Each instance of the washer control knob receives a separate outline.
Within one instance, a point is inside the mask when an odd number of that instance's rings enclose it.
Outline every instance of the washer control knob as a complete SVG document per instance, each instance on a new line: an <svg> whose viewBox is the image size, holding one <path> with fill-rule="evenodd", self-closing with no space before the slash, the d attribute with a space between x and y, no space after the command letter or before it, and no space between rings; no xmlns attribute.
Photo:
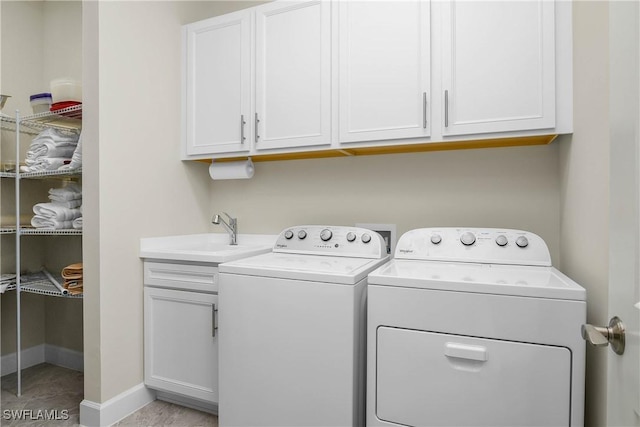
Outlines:
<svg viewBox="0 0 640 427"><path fill-rule="evenodd" d="M475 235L471 232L466 232L461 235L460 240L463 245L468 246L472 245L475 243L476 239Z"/></svg>
<svg viewBox="0 0 640 427"><path fill-rule="evenodd" d="M323 229L320 234L320 237L322 241L327 241L331 239L332 237L332 232L328 229Z"/></svg>
<svg viewBox="0 0 640 427"><path fill-rule="evenodd" d="M371 240L371 236L369 234L365 233L366 234L363 234L361 238L362 242L366 244L370 242Z"/></svg>
<svg viewBox="0 0 640 427"><path fill-rule="evenodd" d="M304 230L300 230L298 233L298 238L301 240L306 238L307 236L307 232Z"/></svg>
<svg viewBox="0 0 640 427"><path fill-rule="evenodd" d="M516 240L516 245L521 248L523 248L527 247L529 243L527 238L524 236L519 236Z"/></svg>
<svg viewBox="0 0 640 427"><path fill-rule="evenodd" d="M293 238L294 234L291 230L287 230L284 235L284 237L288 240L292 238Z"/></svg>
<svg viewBox="0 0 640 427"><path fill-rule="evenodd" d="M431 243L436 245L441 243L442 239L442 237L438 234L433 234L430 239Z"/></svg>
<svg viewBox="0 0 640 427"><path fill-rule="evenodd" d="M347 241L351 242L355 241L356 237L356 234L352 232L348 232L346 236Z"/></svg>
<svg viewBox="0 0 640 427"><path fill-rule="evenodd" d="M508 239L503 235L499 235L496 239L495 241L497 245L503 247L507 245L508 241Z"/></svg>

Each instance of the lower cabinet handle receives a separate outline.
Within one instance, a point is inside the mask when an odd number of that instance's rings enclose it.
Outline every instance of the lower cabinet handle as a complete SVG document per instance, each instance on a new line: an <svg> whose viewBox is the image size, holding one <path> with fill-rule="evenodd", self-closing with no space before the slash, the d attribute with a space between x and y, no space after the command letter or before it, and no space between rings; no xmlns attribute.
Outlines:
<svg viewBox="0 0 640 427"><path fill-rule="evenodd" d="M449 101L448 90L445 90L445 127L448 127L449 123Z"/></svg>
<svg viewBox="0 0 640 427"><path fill-rule="evenodd" d="M216 332L217 328L216 321L216 312L217 312L215 304L213 304L212 307L212 337L216 338Z"/></svg>

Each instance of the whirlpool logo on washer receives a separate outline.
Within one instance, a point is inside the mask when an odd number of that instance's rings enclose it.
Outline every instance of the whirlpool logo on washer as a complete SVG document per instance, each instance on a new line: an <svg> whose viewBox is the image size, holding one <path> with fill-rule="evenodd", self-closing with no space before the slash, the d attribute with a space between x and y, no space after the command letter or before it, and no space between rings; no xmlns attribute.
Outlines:
<svg viewBox="0 0 640 427"><path fill-rule="evenodd" d="M403 254L409 254L414 253L414 250L412 249L399 249L399 252Z"/></svg>
<svg viewBox="0 0 640 427"><path fill-rule="evenodd" d="M289 245L283 244L276 244L276 248L287 248L288 246Z"/></svg>

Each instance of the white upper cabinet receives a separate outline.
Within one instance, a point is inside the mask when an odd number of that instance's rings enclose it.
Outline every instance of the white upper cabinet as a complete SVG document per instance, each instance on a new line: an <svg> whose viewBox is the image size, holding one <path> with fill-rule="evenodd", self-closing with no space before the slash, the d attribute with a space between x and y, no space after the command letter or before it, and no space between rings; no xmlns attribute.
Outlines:
<svg viewBox="0 0 640 427"><path fill-rule="evenodd" d="M572 3L561 0L332 0L279 0L185 26L184 32L183 159L274 156L332 150L328 155L369 153L389 145L391 151L428 143L451 143L503 139L514 146L516 137L537 137L540 144L552 140L554 134L572 132Z"/></svg>
<svg viewBox="0 0 640 427"><path fill-rule="evenodd" d="M250 147L250 129L249 125L251 112L251 28L252 14L250 9L187 25L183 29L183 35L186 52L183 73L183 112L185 147L186 155L193 155L248 151Z"/></svg>
<svg viewBox="0 0 640 427"><path fill-rule="evenodd" d="M331 24L330 1L270 2L256 8L256 65L255 70L256 90L254 123L255 129L255 146L257 150L331 144Z"/></svg>
<svg viewBox="0 0 640 427"><path fill-rule="evenodd" d="M429 111L431 104L430 79L430 1L342 1L335 4L339 9L339 143L421 137L429 137L431 123Z"/></svg>
<svg viewBox="0 0 640 427"><path fill-rule="evenodd" d="M452 1L442 3L442 92L441 96L443 136L541 129L549 129L552 134L556 123L555 72L555 2L546 0L506 1Z"/></svg>

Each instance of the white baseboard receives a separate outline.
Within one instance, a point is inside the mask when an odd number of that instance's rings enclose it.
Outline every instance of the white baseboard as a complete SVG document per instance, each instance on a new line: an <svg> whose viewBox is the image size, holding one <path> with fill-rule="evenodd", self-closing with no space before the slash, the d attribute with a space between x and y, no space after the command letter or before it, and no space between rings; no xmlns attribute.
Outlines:
<svg viewBox="0 0 640 427"><path fill-rule="evenodd" d="M83 400L80 405L80 426L93 427L109 426L117 422L150 403L156 399L156 393L152 390L148 388L142 383L110 399L103 403L98 403L87 400Z"/></svg>
<svg viewBox="0 0 640 427"><path fill-rule="evenodd" d="M22 350L21 355L22 370L41 363L47 363L79 371L83 371L84 361L83 353L57 346L46 344L41 344ZM11 353L0 357L0 374L2 376L16 372L17 364L17 358L16 353Z"/></svg>
<svg viewBox="0 0 640 427"><path fill-rule="evenodd" d="M205 402L198 400L166 392L156 391L157 399L182 406L213 414L218 416L218 406L217 404Z"/></svg>
<svg viewBox="0 0 640 427"><path fill-rule="evenodd" d="M21 367L24 369L45 362L45 344L41 344L22 350L21 355ZM0 359L0 372L2 376L16 372L17 368L17 357L15 352L2 356Z"/></svg>

